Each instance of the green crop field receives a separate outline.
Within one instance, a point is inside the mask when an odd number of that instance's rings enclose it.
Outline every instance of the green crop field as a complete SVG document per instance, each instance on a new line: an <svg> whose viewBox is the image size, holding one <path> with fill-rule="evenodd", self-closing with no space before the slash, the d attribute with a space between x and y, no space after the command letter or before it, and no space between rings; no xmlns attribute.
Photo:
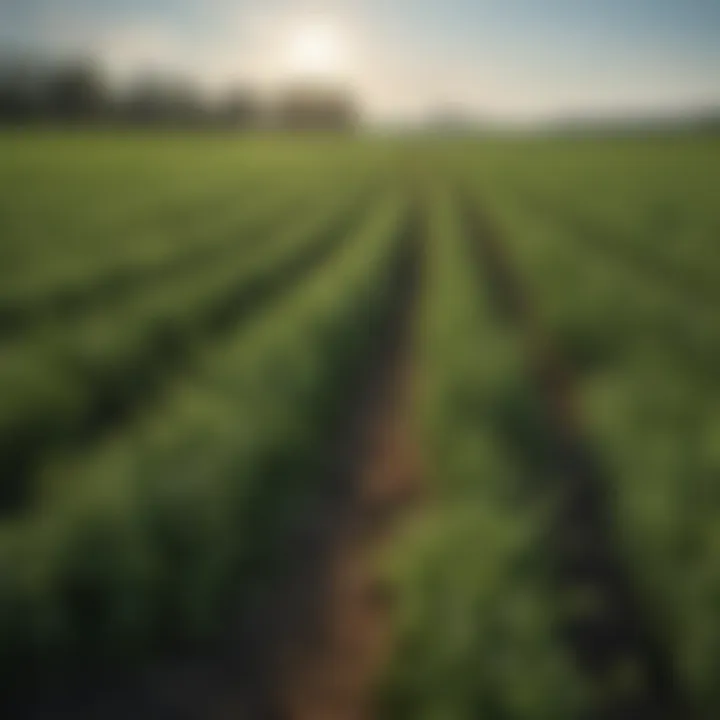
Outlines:
<svg viewBox="0 0 720 720"><path fill-rule="evenodd" d="M378 713L389 720L555 720L591 717L720 717L720 141L714 137L420 139L17 131L0 137L0 663L15 684L29 672L81 674L96 663L117 671L222 638L235 612L286 571L295 522L330 494L339 446L368 387L368 367L389 364L393 342L410 333L406 361L414 380L409 412L420 457L421 495L379 563L393 598L393 651L376 684Z"/></svg>

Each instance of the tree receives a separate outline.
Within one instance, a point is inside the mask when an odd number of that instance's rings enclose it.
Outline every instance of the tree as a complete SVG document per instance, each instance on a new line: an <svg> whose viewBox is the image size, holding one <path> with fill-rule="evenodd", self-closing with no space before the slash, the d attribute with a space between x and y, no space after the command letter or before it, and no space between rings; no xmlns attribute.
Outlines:
<svg viewBox="0 0 720 720"><path fill-rule="evenodd" d="M99 73L92 64L84 61L76 61L62 66L50 73L45 85L43 101L50 117L64 121L88 120L97 117L105 111L109 104L105 86Z"/></svg>
<svg viewBox="0 0 720 720"><path fill-rule="evenodd" d="M259 127L263 124L264 116L261 104L256 96L250 91L244 88L234 88L224 97L219 106L217 116L220 123L226 126L238 128L246 128Z"/></svg>
<svg viewBox="0 0 720 720"><path fill-rule="evenodd" d="M0 122L24 122L39 116L42 109L42 90L38 75L38 69L28 62L18 58L3 58L0 62Z"/></svg>
<svg viewBox="0 0 720 720"><path fill-rule="evenodd" d="M298 130L349 130L355 128L359 119L359 114L356 106L349 94L340 89L310 85L305 86L296 86L287 91L280 99L276 113L277 124L282 128Z"/></svg>

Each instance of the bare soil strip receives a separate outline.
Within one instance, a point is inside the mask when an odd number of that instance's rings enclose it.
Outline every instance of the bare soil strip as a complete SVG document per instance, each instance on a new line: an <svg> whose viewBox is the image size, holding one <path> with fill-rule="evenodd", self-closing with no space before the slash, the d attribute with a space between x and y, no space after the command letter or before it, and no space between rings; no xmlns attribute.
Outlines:
<svg viewBox="0 0 720 720"><path fill-rule="evenodd" d="M413 217L405 239L407 245L399 266L392 311L387 318L356 389L356 401L348 414L346 427L339 429L330 484L337 490L325 498L325 506L301 533L307 539L295 549L304 559L297 564L301 576L283 605L284 631L271 659L269 717L285 720L361 720L372 717L373 687L391 649L392 596L378 575L378 559L394 529L419 496L419 462L411 414L413 383L412 359L413 321L419 285L420 255L418 218Z"/></svg>
<svg viewBox="0 0 720 720"><path fill-rule="evenodd" d="M503 420L500 433L526 469L534 493L556 500L547 540L552 559L553 580L559 597L572 605L563 615L560 629L579 667L597 693L595 717L605 720L679 720L693 717L679 686L672 658L647 609L639 599L631 574L625 564L614 528L611 494L613 479L592 446L583 425L574 377L536 315L536 310L509 257L502 238L472 198L465 195L463 207L472 249L476 252L481 275L498 317L524 334L531 375L531 389L536 398Z"/></svg>

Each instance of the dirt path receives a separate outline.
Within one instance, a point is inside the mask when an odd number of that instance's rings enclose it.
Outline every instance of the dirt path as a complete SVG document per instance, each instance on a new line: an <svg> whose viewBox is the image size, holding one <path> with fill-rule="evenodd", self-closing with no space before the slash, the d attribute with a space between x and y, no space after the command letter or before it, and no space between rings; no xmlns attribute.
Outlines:
<svg viewBox="0 0 720 720"><path fill-rule="evenodd" d="M694 717L679 686L672 657L651 614L639 598L632 575L617 544L611 496L614 479L594 448L585 428L574 375L537 314L536 307L514 267L500 234L471 197L463 196L464 214L483 282L499 320L515 327L524 336L534 397L515 417L504 418L501 434L525 468L533 486L530 491L555 501L547 543L552 560L553 580L559 597L577 604L561 621L560 629L580 669L597 693L595 718L606 720L676 720Z"/></svg>
<svg viewBox="0 0 720 720"><path fill-rule="evenodd" d="M414 313L419 282L420 256L417 226L408 227L407 247L398 274L394 307L379 337L357 391L357 402L348 417L348 426L339 430L332 483L338 491L327 497L321 514L309 518L305 529L305 546L300 548L299 581L290 582L294 592L291 611L283 611L285 627L272 659L269 716L283 720L364 720L372 717L372 689L392 647L392 597L379 576L379 559L400 519L418 498L420 467L412 419Z"/></svg>
<svg viewBox="0 0 720 720"><path fill-rule="evenodd" d="M321 562L318 584L314 589L315 599L303 624L287 638L282 657L277 715L288 720L358 720L371 717L372 690L377 673L383 666L391 647L392 598L378 575L378 558L399 516L413 502L418 486L418 464L408 416L410 387L412 378L405 337L402 343L389 361L377 390L368 397L369 402L359 427L360 447L358 462L348 477L354 486L343 507L333 512L334 520L325 530L322 545L326 553Z"/></svg>

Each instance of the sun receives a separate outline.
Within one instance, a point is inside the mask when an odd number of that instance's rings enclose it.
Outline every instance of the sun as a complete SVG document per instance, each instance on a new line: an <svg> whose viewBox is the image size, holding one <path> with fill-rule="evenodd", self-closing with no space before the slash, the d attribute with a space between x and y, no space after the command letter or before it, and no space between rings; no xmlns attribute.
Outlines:
<svg viewBox="0 0 720 720"><path fill-rule="evenodd" d="M343 72L346 59L346 48L342 33L338 25L330 19L318 18L298 23L289 34L287 49L287 62L289 72L296 76L311 78L330 78L338 76Z"/></svg>

